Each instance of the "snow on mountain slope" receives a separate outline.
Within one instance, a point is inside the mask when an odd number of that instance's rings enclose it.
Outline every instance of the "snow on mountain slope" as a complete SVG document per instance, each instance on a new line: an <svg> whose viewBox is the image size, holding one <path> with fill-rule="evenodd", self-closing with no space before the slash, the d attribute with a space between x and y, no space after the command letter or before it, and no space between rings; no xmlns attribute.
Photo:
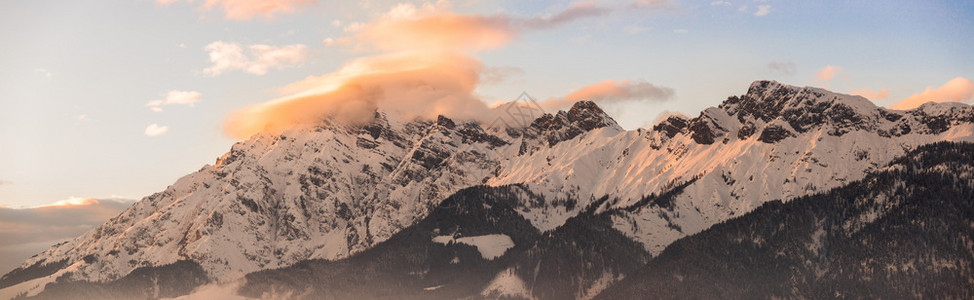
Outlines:
<svg viewBox="0 0 974 300"><path fill-rule="evenodd" d="M278 135L259 135L237 144L214 164L182 178L164 191L147 197L107 223L71 241L54 247L27 261L25 267L37 263L88 259L72 273L72 278L100 281L117 279L139 266L160 266L185 258L199 262L210 275L218 279L232 279L257 270L286 266L301 260L317 258L331 259L343 257L383 240L427 214L431 207L460 188L481 183L498 164L484 154L507 143L487 135L475 124L456 124L445 117L434 122L422 121L402 123L379 116L374 122L361 126L327 124L311 129L297 129Z"/></svg>
<svg viewBox="0 0 974 300"><path fill-rule="evenodd" d="M572 195L580 199L610 198L602 208L630 208L627 214L616 216L616 228L642 243L654 254L677 238L700 231L716 223L747 212L770 200L785 199L835 187L860 178L867 172L885 164L908 149L938 141L972 141L974 113L969 105L930 103L910 111L896 111L878 107L861 97L838 94L816 88L801 88L768 81L753 83L745 95L731 97L720 106L707 109L696 118L671 117L649 130L624 131L612 126L595 129L579 137L535 150L514 160L503 161L500 174L490 180L489 184L527 183L546 198L555 199ZM680 186L682 192L662 203L653 203L654 197ZM559 225L556 221L538 225L544 231ZM584 209L589 203L576 204L576 209Z"/></svg>
<svg viewBox="0 0 974 300"><path fill-rule="evenodd" d="M864 98L833 93L818 88L802 88L759 80L742 97L735 96L693 118L673 116L650 129L624 130L592 102L579 102L568 111L542 115L523 131L509 131L499 136L486 133L477 123L458 123L442 117L434 121L402 121L378 112L375 121L364 125L323 124L313 128L296 128L279 135L258 135L237 144L214 164L182 178L164 191L147 197L109 222L69 242L58 245L25 262L23 269L63 261L72 267L71 278L99 281L115 280L138 267L163 265L186 259L198 262L211 277L224 282L254 271L285 266L307 259L337 259L368 248L428 215L432 207L461 188L481 184L497 186L524 182L534 194L523 197L519 213L541 230L552 230L587 208L624 210L613 216L614 227L644 245L653 255L677 238L703 230L713 224L751 210L766 201L808 194L856 180L911 148L934 141L972 141L974 115L969 105L928 104L907 112L878 108Z"/></svg>

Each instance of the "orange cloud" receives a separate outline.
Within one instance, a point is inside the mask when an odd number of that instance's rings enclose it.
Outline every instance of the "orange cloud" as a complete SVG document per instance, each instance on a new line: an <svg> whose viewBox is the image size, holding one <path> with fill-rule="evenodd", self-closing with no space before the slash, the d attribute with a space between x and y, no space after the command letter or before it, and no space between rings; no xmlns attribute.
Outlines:
<svg viewBox="0 0 974 300"><path fill-rule="evenodd" d="M514 38L515 32L510 26L508 19L497 16L461 15L450 12L440 12L436 9L428 9L424 11L418 11L409 4L401 4L374 23L370 24L359 30L357 37L363 42L371 44L382 50L433 50L456 49L475 51L500 47L506 45Z"/></svg>
<svg viewBox="0 0 974 300"><path fill-rule="evenodd" d="M370 24L352 24L345 30L356 32L356 36L361 42L373 45L379 49L388 51L407 50L415 50L440 51L445 49L456 50L477 51L502 47L508 44L524 31L549 29L578 19L596 16L608 13L608 9L596 6L593 2L581 2L573 4L564 10L550 16L539 16L527 18L498 14L488 16L456 14L450 11L448 5L441 2L436 5L426 4L420 7L409 4L400 4L394 7L377 21Z"/></svg>
<svg viewBox="0 0 974 300"><path fill-rule="evenodd" d="M482 67L478 61L465 55L447 52L403 52L356 59L342 67L339 71L321 76L308 78L285 87L283 91L289 95L237 111L224 121L224 132L235 138L245 138L260 132L279 132L291 127L317 123L324 118L334 118L343 122L360 122L370 120L376 108L381 107L386 111L407 119L416 118L432 119L441 114L460 119L475 120L489 114L488 106L473 95Z"/></svg>
<svg viewBox="0 0 974 300"><path fill-rule="evenodd" d="M903 110L917 107L927 102L964 102L974 99L974 82L962 77L958 77L949 81L943 85L937 88L929 86L921 93L913 95L891 106L890 108Z"/></svg>
<svg viewBox="0 0 974 300"><path fill-rule="evenodd" d="M354 34L350 37L324 40L325 45L349 44L358 49L382 50L386 53L351 60L336 72L320 76L313 76L282 88L283 96L268 102L248 107L232 113L223 123L224 132L231 137L243 139L260 132L279 132L292 127L319 123L324 119L333 119L343 122L362 122L372 118L377 107L402 119L423 118L431 119L441 115L461 120L489 121L492 112L473 92L482 81L495 82L521 70L515 68L499 69L487 68L471 56L473 52L505 46L526 30L541 30L580 18L601 14L607 11L589 3L576 4L563 11L550 16L522 18L500 14L489 16L456 14L450 11L445 1L417 7L411 4L399 4L374 22L345 28ZM238 57L242 49L232 49L230 58ZM217 67L224 58L215 59L211 51L211 58ZM240 67L225 67L221 69L247 69Z"/></svg>
<svg viewBox="0 0 974 300"><path fill-rule="evenodd" d="M825 81L833 79L834 77L843 73L843 68L839 66L835 66L829 65L824 68L816 74L816 78L821 81Z"/></svg>
<svg viewBox="0 0 974 300"><path fill-rule="evenodd" d="M316 0L205 0L199 9L205 11L209 11L219 6L225 13L225 18L235 20L247 20L258 16L270 18L276 14L287 13L293 13L299 8L307 5L316 3ZM181 1L182 0L156 0L157 3L165 5ZM195 0L185 0L185 2L191 3Z"/></svg>
<svg viewBox="0 0 974 300"><path fill-rule="evenodd" d="M568 23L578 19L603 15L608 13L612 10L598 6L593 2L580 2L574 3L564 10L551 16L545 17L546 16L515 20L513 21L520 25L517 27L527 30L536 30L547 29Z"/></svg>
<svg viewBox="0 0 974 300"><path fill-rule="evenodd" d="M671 88L658 86L639 80L635 81L627 80L616 81L610 79L586 86L575 91L561 98L551 98L542 102L541 105L547 108L556 109L568 107L580 100L589 100L600 103L612 103L637 100L667 100L673 96L674 92Z"/></svg>
<svg viewBox="0 0 974 300"><path fill-rule="evenodd" d="M852 95L856 95L861 96L873 101L881 100L885 100L888 98L888 94L889 90L884 88L878 91L874 91L870 89L863 89L853 92Z"/></svg>

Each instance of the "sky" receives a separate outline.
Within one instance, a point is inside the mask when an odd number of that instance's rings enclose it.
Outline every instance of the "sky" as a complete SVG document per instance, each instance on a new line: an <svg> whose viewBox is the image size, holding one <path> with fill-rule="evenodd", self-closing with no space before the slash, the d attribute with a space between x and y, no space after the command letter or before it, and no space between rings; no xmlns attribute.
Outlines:
<svg viewBox="0 0 974 300"><path fill-rule="evenodd" d="M132 204L133 200L123 199L70 198L49 204L27 208L14 208L0 207L0 255L0 273L5 274L19 266L27 259L59 242L74 238L99 225L122 212Z"/></svg>
<svg viewBox="0 0 974 300"><path fill-rule="evenodd" d="M208 0L0 1L0 179L0 208L25 211L78 199L138 199L160 191L180 177L211 164L234 143L258 131L293 126L322 113L353 117L372 106L391 107L416 118L440 114L477 120L493 102L516 99L523 91L542 101L546 110L563 109L577 99L594 99L625 128L649 127L660 114L679 112L693 116L731 96L743 94L752 81L769 79L800 86L816 86L869 98L881 106L906 109L927 101L973 101L974 89L974 4L969 1L695 1L673 0L615 1L422 1ZM413 80L420 80L437 91L417 90ZM376 89L395 95L367 98Z"/></svg>

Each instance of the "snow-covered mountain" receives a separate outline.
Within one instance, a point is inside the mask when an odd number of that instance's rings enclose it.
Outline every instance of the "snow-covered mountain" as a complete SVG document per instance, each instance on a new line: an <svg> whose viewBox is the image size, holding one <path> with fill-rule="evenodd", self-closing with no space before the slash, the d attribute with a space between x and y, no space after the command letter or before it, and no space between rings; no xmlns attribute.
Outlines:
<svg viewBox="0 0 974 300"><path fill-rule="evenodd" d="M281 134L260 134L237 144L216 162L178 180L164 191L147 197L105 224L73 240L55 246L25 262L23 267L0 278L0 295L35 294L54 279L106 282L122 278L138 268L159 267L182 261L196 262L213 281L226 282L256 271L288 266L307 259L340 259L369 248L425 218L443 200L463 188L477 185L502 186L517 184L529 191L516 210L540 232L554 230L581 212L613 210L611 225L655 255L675 240L750 211L767 201L805 195L857 180L912 148L937 141L974 141L974 112L969 105L930 103L906 112L880 108L861 97L838 94L816 88L790 86L770 81L753 82L745 95L732 97L694 118L671 117L650 129L624 130L593 102L578 102L568 111L542 115L525 128L510 128L502 133L484 130L481 124L457 122L441 116L436 121L403 120L380 111L372 122L360 126L323 121L317 127L292 129Z"/></svg>
<svg viewBox="0 0 974 300"><path fill-rule="evenodd" d="M656 299L718 298L725 299L825 299L832 298L885 299L902 298L971 299L974 295L974 180L974 143L938 143L920 147L860 180L832 190L794 199L787 203L769 203L741 217L720 224L674 243L647 264L601 294L597 299L635 299L651 295Z"/></svg>

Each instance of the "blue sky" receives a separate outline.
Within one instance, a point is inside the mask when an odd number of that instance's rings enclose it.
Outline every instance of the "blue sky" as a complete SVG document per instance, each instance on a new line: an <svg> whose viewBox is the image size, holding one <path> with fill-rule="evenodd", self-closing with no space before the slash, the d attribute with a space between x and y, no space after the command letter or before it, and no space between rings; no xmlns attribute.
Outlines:
<svg viewBox="0 0 974 300"><path fill-rule="evenodd" d="M0 174L0 205L8 207L37 206L75 197L112 197L139 198L154 193L226 152L235 140L224 134L221 123L236 110L279 97L282 86L335 71L351 59L371 54L325 43L350 35L356 25L373 22L404 1L334 2L303 0L306 4L247 18L231 17L223 7L203 8L205 1L36 1L0 2ZM934 92L946 83L974 78L974 2L958 1L654 1L637 9L628 1L595 2L591 5L608 9L607 13L578 18L546 29L520 33L508 44L472 54L486 66L516 69L501 83L479 85L475 93L486 103L515 98L523 91L541 99L559 97L605 79L636 80L671 89L674 95L665 99L635 99L603 105L627 129L649 125L662 111L680 111L692 116L732 95L742 94L753 80L771 79L794 85L819 86L845 93L872 91L875 104L887 107L930 88ZM569 2L463 0L450 3L449 10L464 15L504 15L524 18L552 16L579 3ZM285 62L252 63L264 71L229 66L215 73L207 46L219 41L246 48L253 45L292 47ZM200 96L182 104L162 105L157 113L146 103L165 99L170 91L196 92ZM146 128L153 124L160 129L149 137ZM829 80L821 72L829 66L834 72ZM971 102L964 89L957 100Z"/></svg>

